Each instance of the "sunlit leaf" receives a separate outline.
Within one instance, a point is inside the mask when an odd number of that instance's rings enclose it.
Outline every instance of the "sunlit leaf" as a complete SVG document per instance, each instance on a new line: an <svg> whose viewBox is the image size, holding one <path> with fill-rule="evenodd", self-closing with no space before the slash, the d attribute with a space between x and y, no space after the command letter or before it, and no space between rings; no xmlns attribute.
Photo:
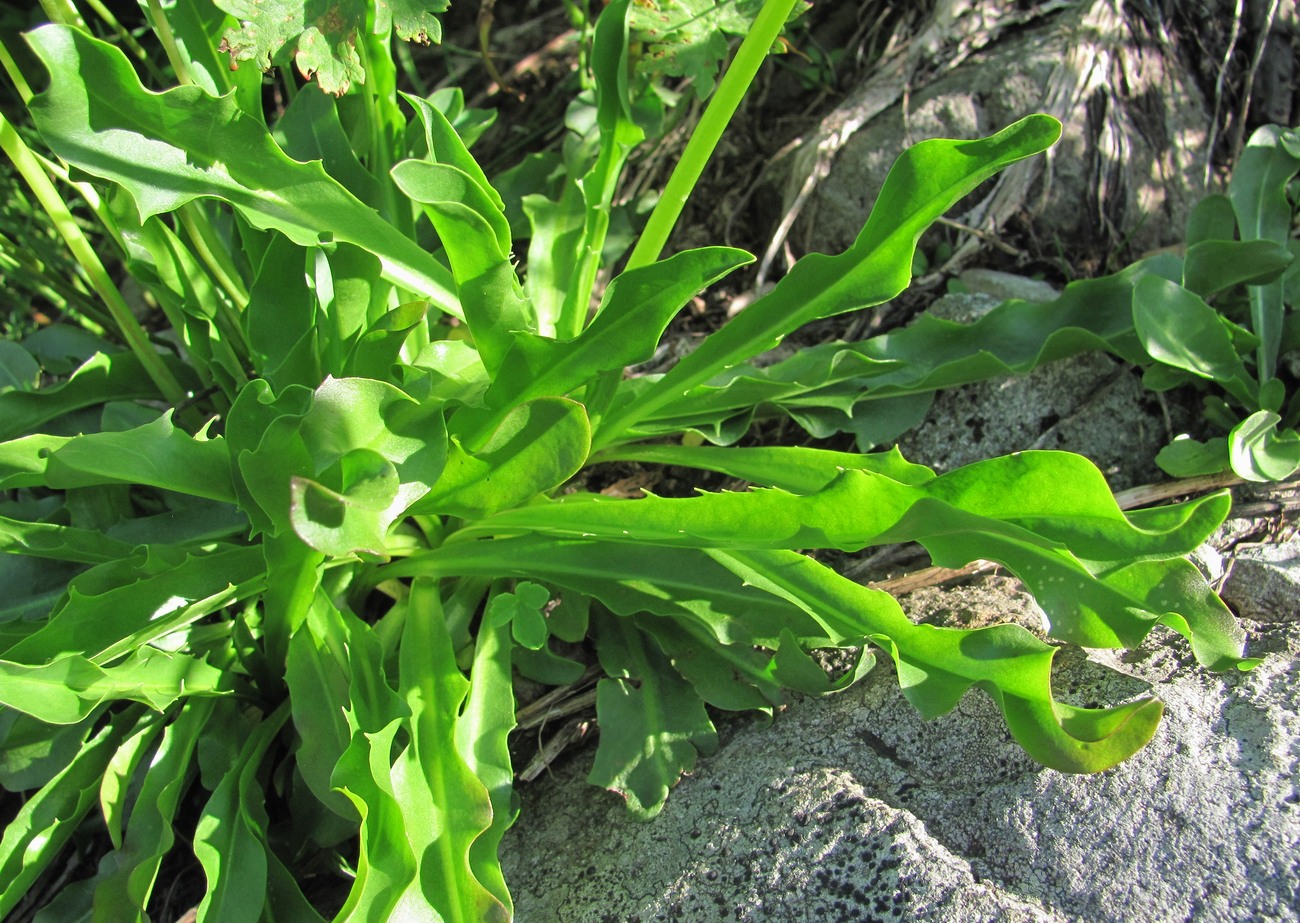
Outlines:
<svg viewBox="0 0 1300 923"><path fill-rule="evenodd" d="M790 552L736 552L724 556L740 574L752 575L793 601L813 609L847 633L857 631L885 649L895 661L904 695L927 718L949 712L973 684L986 690L1002 710L1011 732L1029 754L1045 765L1067 772L1096 772L1121 762L1145 745L1155 731L1164 707L1149 697L1109 709L1083 709L1054 701L1051 692L1051 663L1055 650L1015 624L968 630L913 624L888 594L862 586L801 555Z"/></svg>
<svg viewBox="0 0 1300 923"><path fill-rule="evenodd" d="M23 638L2 654L5 660L35 666L65 656L83 656L100 663L130 652L225 606L255 585L265 566L259 548L225 548L204 554L189 554L151 549L138 556L96 566L71 581L66 597L39 630Z"/></svg>
<svg viewBox="0 0 1300 923"><path fill-rule="evenodd" d="M492 816L491 825L472 841L469 850L470 870L475 879L496 898L507 917L513 913L513 905L501 867L499 855L502 838L519 813L518 799L513 789L514 775L508 742L509 736L515 725L515 701L511 668L511 646L505 629L483 620L478 631L468 693L454 733L457 750L469 768L488 790Z"/></svg>
<svg viewBox="0 0 1300 923"><path fill-rule="evenodd" d="M224 671L188 656L168 653L150 648L141 648L122 664L105 669L78 655L65 657L40 667L0 661L0 703L52 724L74 724L89 716L101 702L120 699L138 701L160 711L182 696L211 695L222 691L227 684Z"/></svg>
<svg viewBox="0 0 1300 923"><path fill-rule="evenodd" d="M1030 371L1045 364L1087 351L1103 349L1133 363L1145 358L1133 329L1133 285L1148 274L1175 280L1181 275L1182 262L1166 255L1145 260L1111 276L1072 282L1054 302L1004 301L972 324L961 324L926 313L908 326L858 343L833 342L805 349L770 365L741 363L702 384L636 426L637 432L654 433L696 428L721 445L736 441L748 428L756 411L781 410L821 438L843 431L853 432L864 449L889 442L922 419L936 390ZM639 401L647 387L642 379L623 382L621 400Z"/></svg>
<svg viewBox="0 0 1300 923"><path fill-rule="evenodd" d="M444 624L436 584L417 580L410 596L400 661L400 686L411 713L409 747L399 756L393 770L394 795L402 805L408 838L419 863L418 886L405 893L404 901L432 905L444 919L507 921L510 914L497 895L475 877L470 853L475 840L493 825L493 808L489 791L455 744L461 707L470 687L457 665Z"/></svg>
<svg viewBox="0 0 1300 923"><path fill-rule="evenodd" d="M622 368L650 359L669 322L693 295L753 258L748 253L728 248L706 248L683 252L660 262L618 276L607 288L595 319L577 338L564 342L531 334L519 333L485 397L490 409L486 412L462 411L451 422L457 433L476 433L495 424L520 403L542 396L565 396L607 372L621 372Z"/></svg>
<svg viewBox="0 0 1300 923"><path fill-rule="evenodd" d="M131 723L124 720L117 724L106 726L74 754L63 770L23 803L12 820L8 822L0 839L0 915L7 915L20 903L35 880L50 864L69 840L80 822L94 806L104 772Z"/></svg>
<svg viewBox="0 0 1300 923"><path fill-rule="evenodd" d="M800 496L775 488L674 499L620 500L582 495L505 512L485 522L475 530L503 532L526 529L556 536L599 538L607 541L704 548L835 548L855 550L875 544L918 540L941 566L958 567L980 558L998 561L1025 580L1047 613L1049 630L1056 636L1092 647L1132 646L1161 621L1186 634L1202 661L1221 670L1240 659L1244 638L1227 611L1183 558L1202 542L1227 514L1228 498L1223 493L1176 506L1125 514L1119 508L1099 472L1084 459L1063 453L1029 452L970 465L914 486L863 470L845 470L820 491Z"/></svg>
<svg viewBox="0 0 1300 923"><path fill-rule="evenodd" d="M48 486L63 489L106 483L144 484L219 501L232 502L236 499L231 480L230 458L224 439L200 433L195 437L177 429L172 423L172 412L168 411L154 422L125 432L89 434L72 441L51 453L46 467L45 482Z"/></svg>
<svg viewBox="0 0 1300 923"><path fill-rule="evenodd" d="M1281 419L1278 414L1261 410L1241 422L1230 434L1228 444L1232 470L1247 480L1263 482L1284 480L1300 467L1300 435L1293 429L1279 430L1278 425Z"/></svg>
<svg viewBox="0 0 1300 923"><path fill-rule="evenodd" d="M356 48L359 32L365 29L369 4L348 0L334 0L323 9L294 0L216 0L219 6L240 21L240 26L227 31L221 48L230 53L233 62L248 61L263 70L292 59L306 78L315 76L323 91L338 94L346 92L352 82L364 83L366 74ZM422 42L441 41L441 26L435 14L447 10L447 0L382 0L376 6L373 29L378 34L386 34L391 28L399 38Z"/></svg>
<svg viewBox="0 0 1300 923"><path fill-rule="evenodd" d="M413 512L436 512L477 518L521 502L558 486L578 471L586 460L590 444L590 428L584 408L576 402L558 397L527 402L510 412L477 451L469 452L452 439L445 471L427 495L413 505Z"/></svg>
<svg viewBox="0 0 1300 923"><path fill-rule="evenodd" d="M300 772L316 798L340 815L352 819L357 816L351 804L331 786L331 777L334 767L348 746L350 734L344 714L348 699L349 683L344 636L332 627L337 624L334 617L310 618L294 633L288 649L285 678L289 688L293 722L301 741L296 757ZM331 603L317 595L316 604L327 608Z"/></svg>
<svg viewBox="0 0 1300 923"><path fill-rule="evenodd" d="M637 62L637 70L658 76L684 77L692 80L697 96L703 100L713 88L716 71L729 52L728 36L743 36L747 34L764 0L733 0L719 3L712 0L663 0L650 4L632 3L629 25L646 47ZM790 17L794 20L805 11L808 3L796 3Z"/></svg>
<svg viewBox="0 0 1300 923"><path fill-rule="evenodd" d="M881 303L907 287L916 243L925 228L985 179L1011 163L1046 149L1059 137L1060 125L1053 118L1039 115L1023 119L989 138L965 142L934 140L921 142L905 151L890 170L867 223L853 245L839 256L809 255L799 261L772 292L752 304L683 359L633 405L606 419L597 446L602 446L620 430L681 399L688 390L728 368L776 346L785 335L810 321Z"/></svg>
<svg viewBox="0 0 1300 923"><path fill-rule="evenodd" d="M95 914L101 918L123 920L143 918L162 862L176 840L173 826L178 807L192 777L189 771L194 749L212 709L210 701L197 700L187 703L168 726L143 778L122 844L100 862L93 901Z"/></svg>
<svg viewBox="0 0 1300 923"><path fill-rule="evenodd" d="M495 193L457 166L409 160L396 165L391 175L404 194L423 205L447 252L465 318L488 371L499 370L517 331L531 331L536 325L510 258L511 239L509 226Z"/></svg>

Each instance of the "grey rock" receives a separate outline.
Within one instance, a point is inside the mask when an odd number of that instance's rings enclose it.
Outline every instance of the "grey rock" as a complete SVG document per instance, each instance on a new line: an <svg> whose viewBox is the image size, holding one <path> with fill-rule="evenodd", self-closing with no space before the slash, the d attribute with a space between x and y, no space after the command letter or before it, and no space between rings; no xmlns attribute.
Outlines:
<svg viewBox="0 0 1300 923"><path fill-rule="evenodd" d="M989 293L981 292L947 294L939 298L927 308L926 312L939 318L965 324L972 323L1002 304L1003 299Z"/></svg>
<svg viewBox="0 0 1300 923"><path fill-rule="evenodd" d="M1300 540L1294 539L1280 544L1245 544L1236 546L1231 570L1220 594L1242 617L1263 621L1300 621Z"/></svg>
<svg viewBox="0 0 1300 923"><path fill-rule="evenodd" d="M1060 291L1052 285L1044 281L1002 271L980 268L972 268L961 272L958 276L959 281L971 292L989 295L1001 300L1018 299L1033 302L1051 302L1060 295Z"/></svg>
<svg viewBox="0 0 1300 923"><path fill-rule="evenodd" d="M1137 254L1181 240L1187 214L1204 189L1205 142L1210 133L1210 110L1190 73L1171 56L1168 44L1146 37L1118 5L1106 2L1043 4L1028 22L1015 23L1011 6L950 1L938 4L947 17L931 24L937 47L915 49L922 66L854 90L790 158L780 193L784 211L802 207L792 237L801 251L839 252L857 236L895 157L910 144L934 137L965 139L986 136L1031 113L1047 112L1063 122L1063 136L1049 154L1007 169L993 193L982 192L958 207L950 217L998 235L1008 221L1030 217L1039 240L1059 239L1068 246L1130 247ZM825 150L834 150L833 161L813 167L815 150L825 161ZM825 173L810 196L804 191L810 177Z"/></svg>
<svg viewBox="0 0 1300 923"><path fill-rule="evenodd" d="M1265 627L1257 638L1265 660L1253 673L1208 674L1195 664L1181 639L1162 632L1131 654L1061 652L1056 692L1066 702L1116 702L1154 690L1168 705L1166 717L1152 744L1126 763L1096 776L1069 776L1034 765L1011 740L994 705L978 691L968 694L951 714L927 723L904 701L887 662L856 687L830 698L795 700L771 725L741 718L723 724L724 747L675 788L661 816L646 824L629 820L617 798L585 785L590 756L578 754L524 794L524 820L507 836L503 860L521 921L581 923L674 921L768 923L898 920L944 923L993 920L1104 923L1207 921L1292 921L1300 918L1300 798L1295 787L1300 746L1300 625ZM1007 603L1006 588L994 579L983 594L969 588L962 608L996 610ZM916 617L943 617L950 598L937 590L911 598Z"/></svg>
<svg viewBox="0 0 1300 923"><path fill-rule="evenodd" d="M1209 584L1216 585L1225 577L1227 566L1225 556L1212 544L1207 542L1199 547L1190 555L1190 559L1198 568Z"/></svg>
<svg viewBox="0 0 1300 923"><path fill-rule="evenodd" d="M939 393L924 423L898 439L903 455L944 471L975 461L1026 449L1066 449L1082 453L1101 469L1115 490L1164 478L1152 459L1173 436L1166 414L1178 415L1179 409L1163 407L1158 397L1143 388L1138 374L1103 354L1087 354L1053 363L1016 378L979 383ZM942 310L949 315L956 309L950 306ZM984 299L989 296L961 296Z"/></svg>

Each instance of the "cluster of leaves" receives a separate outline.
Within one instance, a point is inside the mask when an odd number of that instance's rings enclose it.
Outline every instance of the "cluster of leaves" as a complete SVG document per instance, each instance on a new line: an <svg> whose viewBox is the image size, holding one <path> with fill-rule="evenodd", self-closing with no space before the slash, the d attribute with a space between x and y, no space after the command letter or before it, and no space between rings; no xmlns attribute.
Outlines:
<svg viewBox="0 0 1300 923"><path fill-rule="evenodd" d="M1227 195L1210 195L1199 202L1190 217L1181 274L1164 279L1156 275L1134 287L1134 324L1151 363L1144 381L1157 391L1188 383L1216 383L1224 393L1205 397L1206 419L1229 434L1203 442L1182 436L1159 454L1157 463L1177 477L1230 469L1240 477L1256 481L1282 480L1300 468L1300 394L1279 361L1285 354L1300 349L1300 243L1293 225L1300 208L1300 187L1293 182L1300 169L1300 130L1266 126L1252 136L1233 172Z"/></svg>
<svg viewBox="0 0 1300 923"><path fill-rule="evenodd" d="M565 655L580 642L604 670L596 692L600 740L590 780L620 793L639 817L657 813L673 783L717 740L707 709L771 709L786 688L821 693L857 679L886 651L908 699L927 717L948 712L973 685L995 700L1016 740L1048 767L1090 773L1129 757L1155 733L1162 705L1150 697L1109 708L1077 708L1052 697L1053 646L1016 625L969 630L914 625L890 596L846 579L804 552L918 540L941 565L996 559L1021 578L1041 603L1050 637L1091 647L1135 646L1158 623L1182 633L1210 669L1246 668L1241 630L1186 557L1227 515L1226 494L1125 515L1090 462L1068 453L1027 452L938 475L891 452L732 446L757 414L786 413L815 433L851 430L872 444L913 416L934 388L1029 366L1088 347L1132 348L1132 320L1078 305L1013 329L923 323L890 338L814 349L772 366L758 358L803 324L884 302L907 286L918 236L950 206L1008 164L1046 149L1060 133L1053 119L1033 115L984 140L922 142L901 155L857 241L841 255L808 255L770 292L658 377L624 375L652 356L671 319L700 291L753 258L740 250L710 246L659 259L674 198L665 195L633 252L590 310L599 272L611 269L609 216L624 162L644 134L633 84L628 0L613 0L596 21L590 57L595 100L574 105L564 152L535 156L489 179L468 148L487 118L452 93L397 95L388 3L364 15L365 78L340 97L303 89L281 113L266 114L255 70L229 68L217 46L237 28L228 4L194 0L167 10L165 45L180 86L151 92L121 51L71 23L42 25L26 38L49 83L28 108L65 185L85 199L167 336L149 336L108 279L95 275L120 341L79 334L7 343L0 356L0 579L0 786L29 795L0 838L0 915L14 909L80 830L102 824L108 835L94 874L62 889L38 919L144 919L163 859L187 841L208 879L199 920L318 919L300 884L323 852L351 869L355 882L337 919L509 920L512 905L496 854L517 811L509 749L516 673L549 684L575 680L585 665ZM615 499L581 490L583 469L616 459L726 473L754 488L685 498ZM794 0L768 0L714 99L738 100L792 10ZM33 189L49 184L48 167L0 122L5 149ZM855 668L832 682L808 652L826 646L862 649ZM59 225L87 272L99 264ZM523 274L511 254L526 239Z"/></svg>
<svg viewBox="0 0 1300 923"><path fill-rule="evenodd" d="M978 322L960 329L960 336L989 343L1020 343L1032 350L1053 341L1069 350L1100 348L1144 369L1144 384L1156 392L1189 385L1204 392L1204 411L1210 425L1227 434L1203 442L1183 434L1157 455L1156 462L1173 477L1190 477L1229 470L1251 481L1282 481L1300 468L1300 395L1295 388L1295 371L1282 361L1300 349L1300 245L1295 220L1300 211L1300 130L1266 126L1254 133L1235 168L1226 193L1205 196L1190 214L1182 253L1162 252L1142 260L1113 275L1071 284L1058 299L1043 304L1005 301ZM874 341L872 354L895 351L900 339L927 343L926 326L937 332L942 323L924 317L913 329ZM1036 363L1024 354L1006 370L1024 372Z"/></svg>

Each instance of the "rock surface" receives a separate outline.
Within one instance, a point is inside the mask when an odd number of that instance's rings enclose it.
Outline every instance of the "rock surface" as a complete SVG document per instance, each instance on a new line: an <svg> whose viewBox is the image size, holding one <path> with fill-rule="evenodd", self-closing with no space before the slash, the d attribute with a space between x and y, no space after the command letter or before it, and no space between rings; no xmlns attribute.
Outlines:
<svg viewBox="0 0 1300 923"><path fill-rule="evenodd" d="M898 443L905 456L944 471L979 460L1026 449L1063 449L1083 453L1102 470L1114 490L1163 479L1153 460L1156 454L1191 422L1184 407L1163 403L1159 396L1143 388L1139 372L1101 353L1090 353L1043 366L1024 376L972 384L939 393L925 423L905 434ZM984 293L944 295L927 312L949 320L969 323L1001 302Z"/></svg>
<svg viewBox="0 0 1300 923"><path fill-rule="evenodd" d="M739 718L723 726L724 747L674 790L662 814L649 824L629 820L617 798L587 786L584 777L590 755L574 754L547 779L525 790L524 820L507 838L504 859L521 920L575 923L893 921L1088 921L1283 921L1300 919L1300 803L1296 775L1300 751L1300 625L1248 625L1263 663L1251 673L1211 675L1195 665L1181 640L1163 635L1130 655L1061 653L1057 693L1076 702L1117 701L1154 689L1169 708L1154 742L1129 761L1097 776L1070 776L1036 766L1011 741L990 701L970 692L952 713L928 724L904 701L888 663L848 692L820 700L798 699L769 725ZM918 593L908 603L917 616L955 608L971 616L1025 604L996 577L982 586Z"/></svg>
<svg viewBox="0 0 1300 923"><path fill-rule="evenodd" d="M910 144L929 138L973 138L988 135L1033 112L1047 112L1062 121L1063 137L1047 156L1032 158L1006 170L992 186L967 199L950 218L998 236L1008 224L1029 217L1036 239L1067 244L1072 252L1108 252L1128 246L1136 254L1180 240L1188 211L1204 191L1206 148L1213 133L1212 107L1159 32L1107 0L1065 4L997 4L947 0L936 4L906 52L884 60L874 74L798 144L774 175L781 177L778 196L784 216L799 215L789 235L797 252L839 252L856 238L896 155ZM976 253L982 244L972 236L958 245L958 263Z"/></svg>
<svg viewBox="0 0 1300 923"><path fill-rule="evenodd" d="M1291 621L1300 620L1300 542L1293 541L1282 544L1242 544L1235 549L1232 569L1220 593L1240 614L1247 617Z"/></svg>

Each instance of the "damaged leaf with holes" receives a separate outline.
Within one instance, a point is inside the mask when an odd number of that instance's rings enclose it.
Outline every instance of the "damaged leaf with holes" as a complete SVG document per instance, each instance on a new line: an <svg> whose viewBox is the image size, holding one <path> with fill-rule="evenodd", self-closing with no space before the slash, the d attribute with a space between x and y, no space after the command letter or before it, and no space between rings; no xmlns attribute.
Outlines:
<svg viewBox="0 0 1300 923"><path fill-rule="evenodd" d="M345 94L353 83L365 83L367 73L357 45L371 41L371 36L387 36L391 31L398 39L426 43L441 41L442 29L437 15L448 10L449 0L380 0L373 4L363 0L216 0L216 5L239 22L222 36L220 50L229 54L234 67L244 61L261 70L293 63L306 79L314 78L322 91L337 95Z"/></svg>
<svg viewBox="0 0 1300 923"><path fill-rule="evenodd" d="M636 68L643 73L689 79L698 97L704 99L712 92L719 65L728 55L729 39L747 34L763 4L763 0L639 0L632 4L629 21L634 36L642 45ZM809 8L809 3L800 0L792 8L789 18L792 22Z"/></svg>

